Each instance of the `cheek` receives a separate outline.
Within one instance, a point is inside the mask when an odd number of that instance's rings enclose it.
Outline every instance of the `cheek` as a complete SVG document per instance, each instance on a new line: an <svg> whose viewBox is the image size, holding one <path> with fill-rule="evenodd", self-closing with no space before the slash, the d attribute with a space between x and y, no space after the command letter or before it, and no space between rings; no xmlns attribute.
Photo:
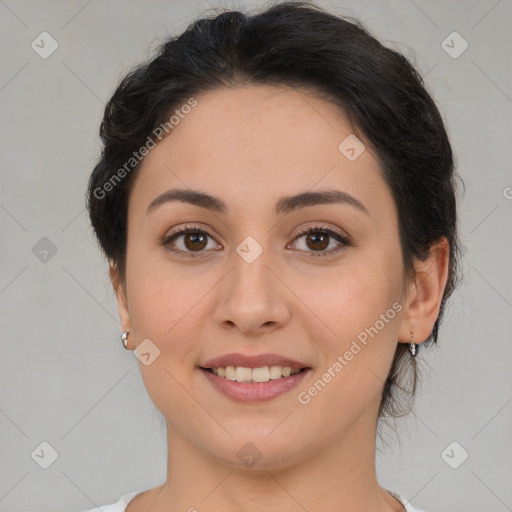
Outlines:
<svg viewBox="0 0 512 512"><path fill-rule="evenodd" d="M172 267L162 255L164 248L160 247L150 247L154 243L146 239L143 234L139 234L139 243L128 244L127 255L127 284L131 319L135 329L139 331L140 336L159 339L171 328L178 319L189 289L183 282L183 278L177 270L172 271ZM130 240L134 240L138 237L134 234Z"/></svg>
<svg viewBox="0 0 512 512"><path fill-rule="evenodd" d="M129 218L129 224L132 228L128 234L126 269L126 277L128 308L130 317L132 341L135 345L140 345L144 340L148 339L155 344L159 352L158 356L147 366L140 360L138 366L148 394L159 410L163 411L157 402L164 396L171 379L166 372L167 364L161 333L172 327L172 318L166 317L164 310L170 311L172 307L165 298L164 291L169 287L160 279L162 270L156 263L141 233L133 229L134 220ZM156 352L153 348L153 357Z"/></svg>
<svg viewBox="0 0 512 512"><path fill-rule="evenodd" d="M161 353L149 366L139 363L139 369L146 389L156 407L166 418L185 417L197 406L184 389L182 385L190 379L190 369L196 363L197 337L192 327L203 325L198 316L201 308L194 307L203 293L191 284L193 276L170 270L170 266L142 254L132 253L132 259L127 268L127 275L130 315L136 342L148 339L155 343Z"/></svg>
<svg viewBox="0 0 512 512"><path fill-rule="evenodd" d="M341 350L367 328L378 322L377 327L381 328L380 315L385 315L387 320L381 334L387 336L396 314L393 305L400 297L400 269L395 260L382 254L377 257L371 254L366 257L362 253L354 257L354 261L346 261L328 276L321 278L308 276L297 279L297 295L305 298L305 303L317 318L321 320L322 330L325 334L330 346L325 348L330 352ZM391 314L385 314L391 308Z"/></svg>
<svg viewBox="0 0 512 512"><path fill-rule="evenodd" d="M137 342L149 337L161 350L159 361L167 367L173 366L173 371L181 371L185 366L189 367L195 363L194 355L201 327L204 323L204 311L201 307L201 300L215 284L218 280L218 275L214 272L198 272L193 266L179 267L169 262L165 255L154 253L165 250L161 248L154 252L144 252L140 249L136 249L131 253L132 258L127 265L127 280L130 317Z"/></svg>
<svg viewBox="0 0 512 512"><path fill-rule="evenodd" d="M312 400L306 407L312 417L321 418L322 425L334 425L332 435L340 429L348 428L358 418L376 409L380 401L382 390L395 350L398 325L397 300L399 296L394 282L390 281L390 274L385 272L383 267L380 276L368 271L368 267L362 266L357 272L353 269L345 275L313 290L311 285L307 304L329 328L321 329L325 336L314 336L325 355L324 367L320 369L312 388L302 389Z"/></svg>

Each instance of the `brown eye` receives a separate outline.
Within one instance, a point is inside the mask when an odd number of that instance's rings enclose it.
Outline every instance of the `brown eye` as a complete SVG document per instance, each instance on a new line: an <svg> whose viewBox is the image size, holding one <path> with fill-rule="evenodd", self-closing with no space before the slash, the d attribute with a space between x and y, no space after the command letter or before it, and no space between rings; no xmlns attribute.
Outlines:
<svg viewBox="0 0 512 512"><path fill-rule="evenodd" d="M329 243L329 235L322 233L316 233L312 234L306 235L306 244L312 249L316 251L320 250L324 250L328 247Z"/></svg>
<svg viewBox="0 0 512 512"><path fill-rule="evenodd" d="M202 229L191 227L187 227L179 229L171 235L165 237L160 243L162 245L172 252L180 255L191 256L205 252L208 247L209 239L213 240L213 237L208 233Z"/></svg>
<svg viewBox="0 0 512 512"><path fill-rule="evenodd" d="M183 235L184 244L186 248L192 251L200 250L206 247L207 243L207 237L203 234L198 232L196 233L187 233Z"/></svg>
<svg viewBox="0 0 512 512"><path fill-rule="evenodd" d="M305 239L301 245L304 247L299 247L300 250L307 252L314 256L326 256L335 254L350 244L350 240L345 236L328 228L318 226L308 228L298 235L295 240ZM334 247L330 246L332 242L339 242L333 244Z"/></svg>

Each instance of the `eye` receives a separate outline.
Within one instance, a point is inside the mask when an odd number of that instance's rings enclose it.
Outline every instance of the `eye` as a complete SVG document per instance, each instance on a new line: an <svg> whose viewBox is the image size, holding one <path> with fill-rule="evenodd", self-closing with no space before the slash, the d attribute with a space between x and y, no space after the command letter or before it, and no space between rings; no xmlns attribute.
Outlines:
<svg viewBox="0 0 512 512"><path fill-rule="evenodd" d="M209 239L214 240L212 235L203 229L192 226L185 226L178 229L163 239L160 244L170 251L181 256L193 257L198 255L208 249L217 249L221 247L219 244L217 247L209 247ZM350 245L350 239L346 236L331 229L323 226L313 226L302 230L294 239L294 241L304 238L304 243L305 247L299 248L302 251L311 253L314 256L327 256L335 254L342 250L346 246ZM331 247L333 241L337 241L338 245L334 244L334 248Z"/></svg>
<svg viewBox="0 0 512 512"><path fill-rule="evenodd" d="M350 245L350 241L349 238L329 228L321 226L312 226L301 231L301 233L293 240L299 240L303 238L305 248L299 249L307 252L311 252L313 256L327 256L335 254L342 250L346 246ZM339 243L334 245L333 249L330 242L336 241ZM309 248L313 250L308 250Z"/></svg>
<svg viewBox="0 0 512 512"><path fill-rule="evenodd" d="M195 256L195 253L199 253L204 252L204 249L210 249L213 247L208 247L208 238L213 239L213 237L206 231L197 227L192 227L186 226L176 230L175 232L165 237L160 243L173 253L186 256Z"/></svg>

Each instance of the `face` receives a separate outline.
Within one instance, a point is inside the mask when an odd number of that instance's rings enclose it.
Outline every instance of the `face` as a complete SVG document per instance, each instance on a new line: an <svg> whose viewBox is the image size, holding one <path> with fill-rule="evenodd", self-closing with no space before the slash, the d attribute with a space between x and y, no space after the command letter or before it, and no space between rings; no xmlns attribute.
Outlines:
<svg viewBox="0 0 512 512"><path fill-rule="evenodd" d="M340 144L354 132L345 115L329 103L307 92L286 87L253 86L212 91L196 96L197 104L146 157L129 198L126 282L117 292L122 326L130 329L130 343L137 345L148 339L161 352L149 365L139 364L147 391L175 437L214 458L242 468L244 463L237 453L242 447L262 454L260 467L272 468L294 463L341 439L349 439L358 428L374 428L383 385L389 370L400 334L405 332L403 273L396 206L368 144L363 151L362 137ZM202 368L231 366L230 361L246 368L289 365L302 372L260 383L233 381ZM266 369L254 371L234 370L236 379L268 379ZM295 195L332 192L333 194L292 199ZM193 199L192 190L215 198ZM228 354L227 361L211 364L211 360ZM176 196L164 195L174 189L185 190ZM235 353L249 359L235 360Z"/></svg>

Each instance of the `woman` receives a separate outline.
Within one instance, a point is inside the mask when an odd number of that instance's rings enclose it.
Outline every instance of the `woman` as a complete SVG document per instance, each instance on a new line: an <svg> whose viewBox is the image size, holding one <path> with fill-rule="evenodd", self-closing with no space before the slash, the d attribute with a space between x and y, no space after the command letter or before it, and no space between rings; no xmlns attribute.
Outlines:
<svg viewBox="0 0 512 512"><path fill-rule="evenodd" d="M305 510L418 511L404 497L377 484L374 458L378 421L409 412L417 385L416 353L435 342L447 299L457 284L459 251L454 158L442 119L416 71L402 55L381 45L355 20L342 18L308 3L282 3L252 16L230 11L194 22L181 36L167 40L156 57L126 75L107 105L100 131L104 149L90 179L88 205L92 225L110 265L110 276L117 298L124 348L136 351L145 387L167 424L168 475L161 487L129 493L102 511L260 511Z"/></svg>

